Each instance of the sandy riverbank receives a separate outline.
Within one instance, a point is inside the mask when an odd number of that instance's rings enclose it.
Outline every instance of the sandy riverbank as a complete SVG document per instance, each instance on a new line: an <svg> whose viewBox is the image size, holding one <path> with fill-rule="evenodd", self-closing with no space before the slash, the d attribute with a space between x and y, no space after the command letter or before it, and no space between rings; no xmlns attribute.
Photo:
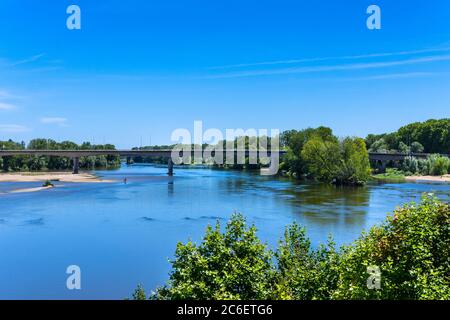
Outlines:
<svg viewBox="0 0 450 320"><path fill-rule="evenodd" d="M0 182L45 182L46 180L50 180L64 182L87 183L112 182L111 180L103 180L96 176L92 174L87 173L73 174L69 172L44 172L32 173L24 172L22 173L4 173L0 174Z"/></svg>
<svg viewBox="0 0 450 320"><path fill-rule="evenodd" d="M447 175L441 176L409 176L405 177L405 180L409 181L428 182L449 182L450 184L450 176L448 173Z"/></svg>

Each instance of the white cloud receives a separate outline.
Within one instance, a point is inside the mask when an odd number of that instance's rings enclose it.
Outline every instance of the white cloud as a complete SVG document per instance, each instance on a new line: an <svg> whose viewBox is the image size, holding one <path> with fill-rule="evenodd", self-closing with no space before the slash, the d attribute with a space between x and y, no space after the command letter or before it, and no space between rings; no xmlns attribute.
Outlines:
<svg viewBox="0 0 450 320"><path fill-rule="evenodd" d="M0 102L0 110L10 110L15 109L15 106L11 104L2 102ZM0 95L1 97L1 92Z"/></svg>
<svg viewBox="0 0 450 320"><path fill-rule="evenodd" d="M67 123L67 119L62 117L44 117L40 119L40 122L44 124L54 124L60 126L65 126Z"/></svg>
<svg viewBox="0 0 450 320"><path fill-rule="evenodd" d="M26 132L31 130L29 128L22 125L12 124L0 124L0 132L17 133Z"/></svg>

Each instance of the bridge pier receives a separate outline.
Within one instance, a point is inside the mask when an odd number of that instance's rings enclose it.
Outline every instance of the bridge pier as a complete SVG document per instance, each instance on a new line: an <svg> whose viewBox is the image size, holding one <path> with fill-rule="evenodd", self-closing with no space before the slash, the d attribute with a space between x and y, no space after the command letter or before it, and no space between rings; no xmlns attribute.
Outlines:
<svg viewBox="0 0 450 320"><path fill-rule="evenodd" d="M171 157L169 157L168 162L168 174L169 176L173 176L173 162Z"/></svg>
<svg viewBox="0 0 450 320"><path fill-rule="evenodd" d="M78 174L79 172L79 157L74 157L73 160L73 174Z"/></svg>
<svg viewBox="0 0 450 320"><path fill-rule="evenodd" d="M128 165L132 164L132 158L131 157L127 157L126 160L126 164Z"/></svg>
<svg viewBox="0 0 450 320"><path fill-rule="evenodd" d="M385 173L386 171L387 161L380 161L380 171L381 173Z"/></svg>

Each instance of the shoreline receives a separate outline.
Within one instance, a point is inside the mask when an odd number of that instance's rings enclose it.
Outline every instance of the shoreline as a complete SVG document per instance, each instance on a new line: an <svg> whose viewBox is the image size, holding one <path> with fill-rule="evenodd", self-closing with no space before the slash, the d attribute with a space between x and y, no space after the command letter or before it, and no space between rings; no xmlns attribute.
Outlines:
<svg viewBox="0 0 450 320"><path fill-rule="evenodd" d="M406 181L415 182L435 182L446 183L450 183L450 174L446 174L448 175L438 176L406 176L405 179Z"/></svg>
<svg viewBox="0 0 450 320"><path fill-rule="evenodd" d="M87 173L73 174L70 172L22 172L18 173L0 173L0 183L30 182L39 182L43 183L48 180L53 182L78 183L108 183L115 182L112 180L104 180L100 178L93 174ZM42 191L47 190L54 188L53 186L42 186L38 187L31 187L27 188L17 189L10 190L6 192L0 192L0 194L7 194L26 193Z"/></svg>

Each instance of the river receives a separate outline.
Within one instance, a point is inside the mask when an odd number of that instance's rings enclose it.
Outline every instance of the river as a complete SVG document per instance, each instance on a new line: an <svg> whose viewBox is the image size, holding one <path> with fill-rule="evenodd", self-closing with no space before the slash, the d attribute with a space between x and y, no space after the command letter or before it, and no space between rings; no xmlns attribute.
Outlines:
<svg viewBox="0 0 450 320"><path fill-rule="evenodd" d="M207 225L219 220L224 222L235 212L242 212L258 229L258 235L273 248L288 224L295 221L305 226L314 246L325 242L331 233L338 245L348 244L373 225L381 222L399 204L419 199L422 192L434 192L441 198L449 200L450 184L390 183L377 183L358 188L338 187L314 183L296 182L288 179L262 176L255 173L200 168L190 169L176 168L174 178L166 175L167 168L152 165L134 166L123 166L119 170L95 171L100 177L118 181L111 183L57 184L56 188L38 192L0 195L0 299L122 299L130 296L137 284L141 282L148 291L167 281L170 268L168 259L172 257L178 241L200 240ZM81 290L67 290L66 285L66 267L77 264L81 269ZM41 183L0 183L0 192L16 188L38 187ZM122 183L126 176L127 184Z"/></svg>

